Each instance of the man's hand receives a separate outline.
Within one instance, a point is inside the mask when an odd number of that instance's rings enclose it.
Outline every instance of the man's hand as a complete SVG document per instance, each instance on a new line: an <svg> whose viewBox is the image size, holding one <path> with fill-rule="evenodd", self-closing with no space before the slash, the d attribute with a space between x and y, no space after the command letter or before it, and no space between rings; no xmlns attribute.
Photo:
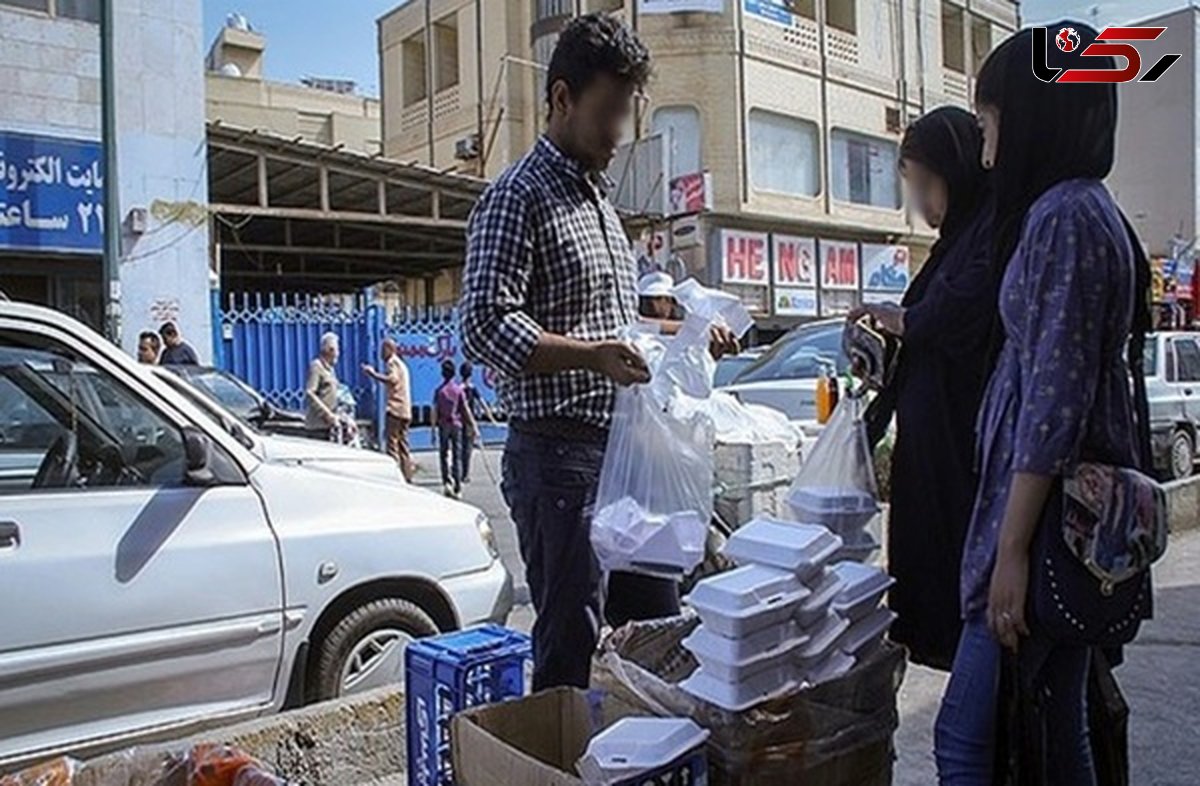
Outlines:
<svg viewBox="0 0 1200 786"><path fill-rule="evenodd" d="M720 360L723 356L737 354L740 350L738 339L729 328L722 325L713 325L710 331L710 353L714 360Z"/></svg>
<svg viewBox="0 0 1200 786"><path fill-rule="evenodd" d="M622 386L645 383L650 380L650 372L643 357L633 346L621 341L605 341L590 345L587 351L588 357L588 368L607 377Z"/></svg>
<svg viewBox="0 0 1200 786"><path fill-rule="evenodd" d="M370 364L364 363L361 365L361 369L364 374L369 377L374 377L374 369Z"/></svg>
<svg viewBox="0 0 1200 786"><path fill-rule="evenodd" d="M902 337L904 333L904 323L905 309L894 303L881 303L864 305L857 307L850 312L847 318L850 323L856 322L864 316L870 316L882 330L896 337Z"/></svg>

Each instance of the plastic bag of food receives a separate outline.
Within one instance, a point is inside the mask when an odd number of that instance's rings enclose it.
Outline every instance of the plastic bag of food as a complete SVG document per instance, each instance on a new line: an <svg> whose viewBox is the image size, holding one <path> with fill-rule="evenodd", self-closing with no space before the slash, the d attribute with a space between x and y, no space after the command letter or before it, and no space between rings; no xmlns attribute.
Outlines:
<svg viewBox="0 0 1200 786"><path fill-rule="evenodd" d="M75 777L82 765L76 760L66 757L60 757L55 759L33 766L14 774L6 776L0 776L0 786L71 786L75 781Z"/></svg>

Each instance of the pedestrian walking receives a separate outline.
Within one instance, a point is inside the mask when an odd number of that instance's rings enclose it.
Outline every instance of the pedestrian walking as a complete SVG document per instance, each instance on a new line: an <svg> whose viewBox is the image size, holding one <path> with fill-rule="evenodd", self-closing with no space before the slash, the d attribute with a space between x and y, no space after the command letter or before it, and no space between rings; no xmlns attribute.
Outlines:
<svg viewBox="0 0 1200 786"><path fill-rule="evenodd" d="M432 412L432 424L438 436L440 464L444 492L447 497L461 498L463 470L462 461L463 457L462 446L464 439L471 439L476 429L474 418L467 404L467 398L463 387L455 378L456 369L453 361L445 359L441 367L443 382L435 391Z"/></svg>
<svg viewBox="0 0 1200 786"><path fill-rule="evenodd" d="M891 379L869 408L866 415L872 445L881 441L895 415L896 437L891 464L888 569L896 581L888 594L890 608L898 614L889 637L908 647L912 661L945 671L950 669L962 630L959 591L963 547L978 484L974 467L975 423L991 366L990 335L995 318L998 281L993 263L993 207L981 159L982 137L975 117L960 108L938 108L913 123L902 137L900 169L912 202L940 236L899 304L867 305L850 313L851 323L868 314L882 330L904 341Z"/></svg>
<svg viewBox="0 0 1200 786"><path fill-rule="evenodd" d="M332 429L337 425L338 419L336 414L339 385L336 373L336 365L339 354L339 340L337 334L328 332L321 336L319 347L319 355L310 363L305 386L306 411L305 416L305 428L311 438L329 440Z"/></svg>
<svg viewBox="0 0 1200 786"><path fill-rule="evenodd" d="M147 365L157 365L159 362L159 358L161 350L161 342L159 334L152 331L144 331L139 334L137 349L137 359L139 363Z"/></svg>
<svg viewBox="0 0 1200 786"><path fill-rule="evenodd" d="M474 366L470 361L464 361L459 368L459 374L466 401L466 405L477 425L484 405L481 396L473 381ZM468 485L471 481L471 458L476 441L480 436L481 432L477 427L475 435L464 431L461 447L462 455L463 483Z"/></svg>
<svg viewBox="0 0 1200 786"><path fill-rule="evenodd" d="M381 373L368 364L362 364L363 373L383 386L385 401L385 420L384 433L387 453L395 459L406 481L411 483L413 474L409 435L412 418L410 377L408 368L401 358L395 340L386 337L381 343L380 356L385 368Z"/></svg>
<svg viewBox="0 0 1200 786"><path fill-rule="evenodd" d="M607 198L608 182L604 175L650 70L649 54L634 32L612 16L591 13L574 19L562 31L546 72L547 130L528 154L499 177L483 194L470 220L462 306L462 327L467 356L497 371L497 387L511 423L503 460L503 492L515 523L535 611L533 688L537 690L562 685L587 686L600 623L600 574L590 543L590 509L596 494L617 386L648 382L646 361L620 336L638 320L635 258L619 216ZM617 572L608 578L606 610L612 622L615 610L635 608L640 618L678 612L676 582Z"/></svg>
<svg viewBox="0 0 1200 786"><path fill-rule="evenodd" d="M977 83L976 100L984 136L983 161L993 172L996 195L997 262L1004 268L999 300L1003 345L985 395L979 423L980 486L964 552L962 587L964 629L936 726L936 756L941 783L947 786L989 784L1008 773L995 771L998 693L1003 648L1014 652L1023 690L1039 698L1049 754L1037 766L1047 769L1050 783L1089 786L1097 783L1084 706L1090 654L1084 646L1053 639L1027 617L1028 588L1050 581L1043 563L1031 561L1031 544L1038 526L1061 526L1061 511L1041 520L1054 484L1084 459L1128 468L1142 465L1149 449L1145 418L1137 415L1145 400L1133 373L1140 373L1144 332L1150 324L1148 305L1149 267L1129 226L1103 182L1113 165L1117 98L1115 84L1046 84L1032 73L1034 37L1030 29L1008 38L987 60ZM1112 57L1080 56L1096 38L1096 31L1078 22L1063 22L1049 29L1074 28L1082 40L1071 54L1050 45L1045 55L1052 68L1114 68Z"/></svg>
<svg viewBox="0 0 1200 786"><path fill-rule="evenodd" d="M159 359L160 365L199 365L199 360L195 349L185 340L174 322L166 322L160 328L160 335L164 344Z"/></svg>

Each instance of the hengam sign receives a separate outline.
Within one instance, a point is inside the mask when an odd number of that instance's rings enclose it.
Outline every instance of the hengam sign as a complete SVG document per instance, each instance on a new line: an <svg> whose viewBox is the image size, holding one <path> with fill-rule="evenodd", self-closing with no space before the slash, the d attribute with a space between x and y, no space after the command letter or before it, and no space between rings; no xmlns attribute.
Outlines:
<svg viewBox="0 0 1200 786"><path fill-rule="evenodd" d="M0 131L0 248L95 253L101 253L103 248L103 147L97 142Z"/></svg>

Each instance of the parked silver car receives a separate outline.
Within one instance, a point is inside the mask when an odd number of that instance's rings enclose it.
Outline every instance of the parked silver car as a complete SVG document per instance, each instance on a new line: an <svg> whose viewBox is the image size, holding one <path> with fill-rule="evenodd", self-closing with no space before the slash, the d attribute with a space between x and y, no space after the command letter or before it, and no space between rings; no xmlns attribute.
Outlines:
<svg viewBox="0 0 1200 786"><path fill-rule="evenodd" d="M1177 480L1193 475L1200 440L1200 333L1160 332L1147 337L1145 369L1156 470L1164 477Z"/></svg>

